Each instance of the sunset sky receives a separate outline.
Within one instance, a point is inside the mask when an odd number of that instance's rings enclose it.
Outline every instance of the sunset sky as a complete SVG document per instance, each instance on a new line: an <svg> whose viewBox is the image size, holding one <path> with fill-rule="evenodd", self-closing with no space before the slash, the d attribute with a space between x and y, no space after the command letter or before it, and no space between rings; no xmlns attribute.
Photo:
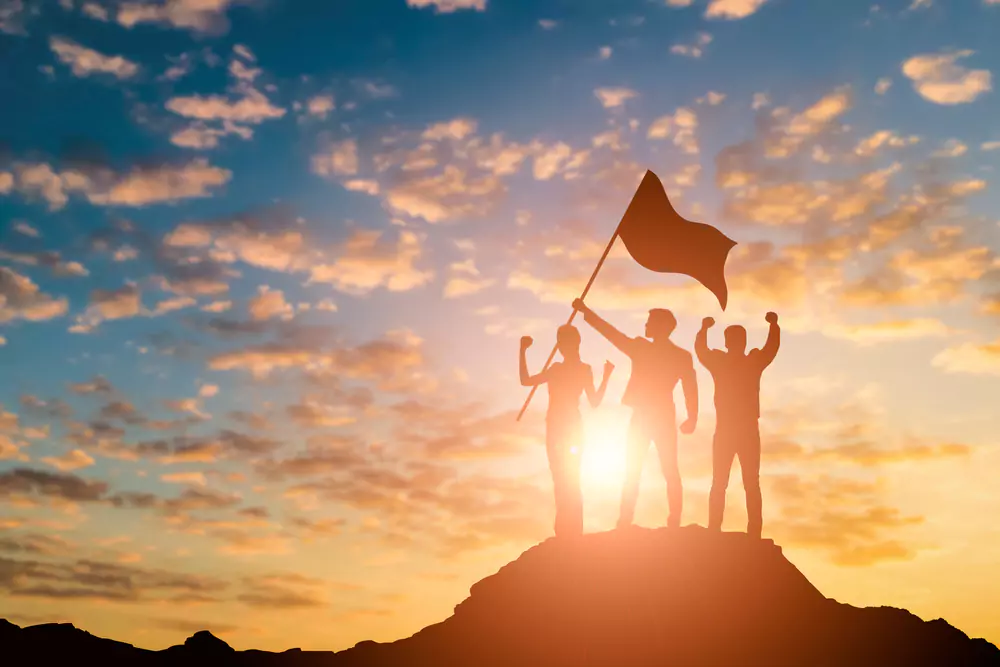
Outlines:
<svg viewBox="0 0 1000 667"><path fill-rule="evenodd" d="M517 379L518 337L535 336L528 363L537 371L646 169L657 172L682 216L715 225L738 243L728 261L729 307L692 279L647 272L616 245L587 302L631 335L639 335L649 307L671 307L680 321L673 340L690 350L702 316L717 318L709 343L722 348L722 326L746 324L752 346L763 345L769 309L781 315L783 344L762 388L764 531L825 595L851 604L904 606L925 619L943 617L968 634L1000 643L1000 412L1000 121L1000 0L408 0L0 0L0 616L22 625L65 620L94 633L158 650L205 627L238 648L344 649L363 639L393 641L447 617L474 583L552 534L553 503L543 441L544 391L520 424L514 420L526 393ZM616 518L628 412L620 404L629 362L581 322L584 361L617 366L603 407L588 410L584 469L586 530L609 530ZM702 408L697 432L680 440L686 523L706 523L713 422L711 377L697 366ZM658 527L666 522L665 485L650 451L636 523ZM742 486L734 466L725 528L744 530Z"/></svg>

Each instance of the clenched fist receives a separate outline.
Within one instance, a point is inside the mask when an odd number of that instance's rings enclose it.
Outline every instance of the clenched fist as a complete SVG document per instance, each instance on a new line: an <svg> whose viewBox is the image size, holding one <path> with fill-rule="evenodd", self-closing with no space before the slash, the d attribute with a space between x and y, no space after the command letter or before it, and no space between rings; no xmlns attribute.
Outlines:
<svg viewBox="0 0 1000 667"><path fill-rule="evenodd" d="M778 320L778 315L773 312L768 312L765 317L766 321L770 324L777 324Z"/></svg>
<svg viewBox="0 0 1000 667"><path fill-rule="evenodd" d="M520 340L520 346L522 350L527 350L533 343L532 337L528 336L523 336Z"/></svg>
<svg viewBox="0 0 1000 667"><path fill-rule="evenodd" d="M705 317L702 322L702 329L706 329L710 328L714 326L715 322L714 318L710 317Z"/></svg>
<svg viewBox="0 0 1000 667"><path fill-rule="evenodd" d="M586 305L582 299L578 298L573 301L572 306L574 310L579 311L585 314L587 313L589 309Z"/></svg>

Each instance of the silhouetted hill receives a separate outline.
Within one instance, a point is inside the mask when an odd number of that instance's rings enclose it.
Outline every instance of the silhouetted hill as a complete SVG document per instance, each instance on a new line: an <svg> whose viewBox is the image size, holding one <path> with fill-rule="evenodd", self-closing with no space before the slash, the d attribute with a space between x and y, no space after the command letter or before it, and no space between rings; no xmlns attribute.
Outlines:
<svg viewBox="0 0 1000 667"><path fill-rule="evenodd" d="M58 664L81 661L104 666L204 665L369 667L378 666L620 665L889 666L1000 666L1000 649L981 639L971 639L942 620L926 622L904 610L889 608L857 608L824 598L769 540L755 542L738 533L714 534L694 525L676 531L636 529L588 535L571 542L547 540L472 587L470 597L457 606L452 617L394 643L361 642L353 648L336 653L292 650L281 653L235 651L206 631L197 633L183 644L157 653L94 637L67 624L22 628L0 624L1 657L16 657L10 664Z"/></svg>

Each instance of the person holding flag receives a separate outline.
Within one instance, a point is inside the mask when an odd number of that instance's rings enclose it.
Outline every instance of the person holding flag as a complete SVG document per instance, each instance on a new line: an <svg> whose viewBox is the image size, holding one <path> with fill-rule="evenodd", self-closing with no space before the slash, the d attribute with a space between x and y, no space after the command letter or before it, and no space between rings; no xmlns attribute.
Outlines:
<svg viewBox="0 0 1000 667"><path fill-rule="evenodd" d="M618 529L632 525L644 460L651 441L655 443L667 489L669 511L667 527L679 527L683 503L683 492L678 462L676 412L673 397L675 386L681 382L685 398L686 419L680 428L682 433L691 434L697 425L698 403L697 381L691 354L669 340L678 323L671 311L664 309L651 309L645 327L645 337L630 338L595 313L579 298L572 303L574 309L583 313L585 321L632 360L632 371L622 402L633 409L628 429L625 478L622 491Z"/></svg>

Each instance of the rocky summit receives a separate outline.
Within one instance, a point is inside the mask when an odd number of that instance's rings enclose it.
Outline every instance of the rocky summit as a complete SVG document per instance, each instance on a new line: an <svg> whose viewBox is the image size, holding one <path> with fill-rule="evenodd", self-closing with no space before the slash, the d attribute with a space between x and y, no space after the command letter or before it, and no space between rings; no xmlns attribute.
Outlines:
<svg viewBox="0 0 1000 667"><path fill-rule="evenodd" d="M426 667L525 665L552 666L609 665L762 666L1000 666L1000 649L982 639L972 639L943 620L925 621L904 610L889 608L856 608L825 597L783 555L780 547L769 540L752 540L742 533L713 533L695 525L679 529L632 529L586 535L576 539L551 539L531 549L493 575L475 584L451 617L408 638L385 644L366 642L336 653L292 650L281 653L234 650L207 632L199 632L182 645L155 652L96 637L63 623L22 628L0 621L0 656L15 658L9 664L63 664L71 660L111 666L204 665L369 667L374 666Z"/></svg>

